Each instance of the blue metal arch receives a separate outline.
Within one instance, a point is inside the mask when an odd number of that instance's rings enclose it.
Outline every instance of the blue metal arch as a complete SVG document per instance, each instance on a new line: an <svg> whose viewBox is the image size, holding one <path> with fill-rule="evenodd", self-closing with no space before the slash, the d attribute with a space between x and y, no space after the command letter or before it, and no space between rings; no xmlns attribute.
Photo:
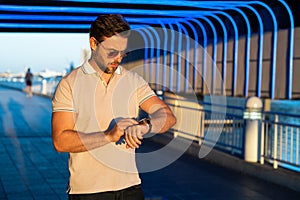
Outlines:
<svg viewBox="0 0 300 200"><path fill-rule="evenodd" d="M195 89L196 84L197 72L198 55L198 49L199 39L198 34L195 28L189 21L185 20L181 23L187 24L189 26L193 33L194 37L194 42L193 40L194 46L194 51L193 68L193 74L192 85Z"/></svg>
<svg viewBox="0 0 300 200"><path fill-rule="evenodd" d="M261 2L255 1L251 2L243 2L246 4L255 4L263 6L270 14L273 21L274 30L273 33L273 38L272 59L272 63L271 61L272 68L271 85L271 98L274 99L275 95L275 85L276 73L276 69L277 45L277 37L278 27L276 17L274 13L270 7L266 4Z"/></svg>
<svg viewBox="0 0 300 200"><path fill-rule="evenodd" d="M287 95L288 99L290 99L292 98L292 94L293 78L293 61L294 43L294 29L295 23L294 25L294 20L292 12L290 8L286 3L286 2L282 0L278 0L279 2L283 4L283 5L286 9L289 15L290 19L290 33L289 35L290 39L290 43L289 48L290 46L289 53L289 60L288 67L289 65L288 78L288 88Z"/></svg>
<svg viewBox="0 0 300 200"><path fill-rule="evenodd" d="M180 33L183 29L184 34L186 38L186 54L184 58L185 58L185 73L184 88L184 92L186 92L188 91L189 81L188 83L189 75L189 56L190 44L190 40L188 32L184 26L178 22L176 23L180 28ZM180 56L178 59L181 59L181 53L177 55ZM177 83L180 85L180 78ZM179 75L181 74L179 70L178 76ZM178 50L180 50L179 47Z"/></svg>
<svg viewBox="0 0 300 200"><path fill-rule="evenodd" d="M262 69L263 51L263 43L264 35L263 37L264 29L262 19L257 11L252 7L248 5L241 5L251 10L256 16L258 20L259 24L259 31L260 29L259 36L258 54L258 62L257 67L258 73L256 93L256 96L260 97L261 95L262 85L261 87L262 81Z"/></svg>
<svg viewBox="0 0 300 200"><path fill-rule="evenodd" d="M170 48L170 66L175 66L174 65L174 52L175 48L174 43L171 43ZM172 24L171 23L167 24L169 25L171 32L171 41L174 41L175 39L175 34L174 30L175 31ZM174 71L173 73L173 68L171 67L169 84L170 85L170 89L173 89L173 77Z"/></svg>
<svg viewBox="0 0 300 200"><path fill-rule="evenodd" d="M227 51L228 39L228 35L225 25L221 19L216 15L208 14L208 16L212 16L214 18L219 22L222 27L224 35L223 40L223 44L222 61L222 82L225 78L225 73L223 72L226 72L227 58ZM223 96L223 88L224 90L223 86L225 85L221 84L221 93ZM214 73L213 80L215 76L215 74Z"/></svg>
<svg viewBox="0 0 300 200"><path fill-rule="evenodd" d="M166 30L167 29L165 25L165 24L160 21L159 22L164 32L164 41L163 56L164 54L163 59L163 72L162 81L163 89L167 89L165 87L167 83L166 82L166 78L165 74L166 76L167 60L167 55L168 51L167 53L168 45L168 34Z"/></svg>
<svg viewBox="0 0 300 200"><path fill-rule="evenodd" d="M234 20L230 15L225 12L221 11L217 11L213 13L220 14L221 14L225 16L230 20L232 24L234 29L234 34L235 32L234 36L235 38L233 42L234 42L233 53L233 68L236 69L237 69L237 65L238 51L238 35L239 37L237 25ZM223 79L225 85L226 84L226 80L227 68L226 68L224 69L223 70L223 77L224 75ZM222 92L224 89L225 88L222 88Z"/></svg>
<svg viewBox="0 0 300 200"><path fill-rule="evenodd" d="M273 22L273 36L272 41L273 41L271 62L272 76L271 85L270 89L271 93L271 98L275 98L275 91L276 87L275 82L276 71L277 41L277 37L278 26L276 17L271 7L265 3L257 1L252 1L248 2L244 1L210 1L202 2L176 1L159 1L155 0L150 3L156 3L162 5L179 5L183 6L209 8L213 10L210 15L204 12L195 12L189 16L196 18L207 18L207 16L216 17L219 12L223 12L229 10L236 10L242 15L245 20L250 17L242 14L241 6L249 9L256 14L260 27L259 41L258 71L257 96L261 96L262 68L263 34L263 22L257 11L253 6L254 5L262 7L269 13ZM285 7L290 17L290 26L289 39L290 43L289 48L288 73L287 94L287 98L292 98L293 80L293 62L294 28L294 23L291 10L283 0L279 0L280 4ZM159 16L185 17L191 12L177 11L157 11L150 10L146 13L142 10L134 10L133 12L127 9L114 9L109 11L111 12L132 14L145 15L156 14ZM249 64L250 56L246 55L246 71L244 92L245 96L248 96L249 84ZM77 9L79 8L66 7L68 8L63 8L64 11L69 12L78 12L82 11L85 13L91 13L97 11L103 11L103 9L97 8L91 10L86 8ZM50 12L48 11L59 12L56 7L43 7L46 9L36 8L39 10L31 10L31 6L25 6L26 12ZM76 25L62 24L54 24L50 26L48 24L47 27L58 28L63 28L67 26L75 28L80 28L85 29L89 25L83 24ZM237 65L234 65L233 90L233 94L235 96L237 75ZM17 6L8 6L0 5L0 10L6 9L17 10L21 8ZM150 46L152 46L150 41L161 38L157 37L153 37L153 33L143 31L149 36ZM237 61L238 44L237 42L234 48L234 63ZM246 53L250 53L250 38L247 37ZM26 27L30 26L37 27L44 27L44 25L33 25L29 23L22 26ZM223 58L223 76L225 79L226 70L226 66ZM167 17L159 22L161 24L169 24ZM251 33L251 26L247 24L248 35ZM155 53L150 50L150 59L153 59ZM149 21L145 20L146 23L153 23L153 19L149 19ZM145 3L146 1L139 0L134 3ZM137 21L135 18L128 18L129 21ZM208 33L202 28L203 35ZM119 3L119 1L108 0L111 2ZM156 52L157 58L159 62L159 53ZM146 35L144 35L145 44L147 39ZM93 20L88 17L83 20ZM214 53L217 53L217 49L214 47ZM60 15L55 18L61 20ZM212 39L216 39L216 35L214 34ZM129 4L133 3L130 1L125 1ZM0 26L8 24L1 23ZM239 32L235 32L237 37L238 33ZM21 17L17 15L13 17ZM9 24L13 26L17 24ZM206 76L204 72L202 76ZM206 48L207 44L203 46ZM205 68L206 64L202 66ZM3 17L1 14L0 19ZM226 43L224 40L224 46ZM29 14L27 17L30 18ZM199 27L201 26L197 23ZM249 41L249 46L247 45Z"/></svg>
<svg viewBox="0 0 300 200"><path fill-rule="evenodd" d="M214 80L216 68L215 62L217 59L217 46L218 40L217 33L216 29L214 25L208 18L201 16L198 17L200 18L207 22L211 28L213 33L213 40L212 57L212 70L210 90L211 94L214 94L215 92L214 84Z"/></svg>
<svg viewBox="0 0 300 200"><path fill-rule="evenodd" d="M262 20L257 11L250 6L246 5L241 5L241 7L246 7L253 11L257 17L259 22L260 27L259 42L259 46L258 66L259 76L258 81L257 92L260 92L256 94L259 96L260 96L261 87L261 83L262 59L263 39L263 31ZM238 12L241 13L245 20L247 24L248 29L247 36L247 44L249 44L247 47L246 45L246 52L248 52L250 53L250 45L251 36L249 35L251 32L250 24L249 20L244 16L246 16L244 12L240 9L238 7ZM246 63L246 77L250 77L249 76L249 65L250 55L249 53L246 59L249 61ZM249 95L248 94L248 92L249 78L247 78L246 81L245 87L244 91L245 96ZM230 9L233 7L229 6L224 6L228 9L229 7ZM237 67L235 64L235 69L237 69ZM234 8L235 10L237 9L235 8ZM237 54L234 55L237 56ZM223 7L222 10L224 9Z"/></svg>
<svg viewBox="0 0 300 200"><path fill-rule="evenodd" d="M144 52L144 77L146 77L146 73L147 69L146 67L147 63L146 63L148 59L148 48L146 48L150 45L148 43L148 39L147 37L144 33L143 31L138 28L137 28L133 30L137 31L142 37L143 37L145 45Z"/></svg>
<svg viewBox="0 0 300 200"><path fill-rule="evenodd" d="M151 83L152 79L152 73L151 73L153 68L153 64L154 52L154 47L153 49L154 44L154 40L151 34L147 28L148 27L144 27L141 29L139 29L148 35L150 42L147 44L151 44L149 46L145 46L145 49L148 49L150 46L150 59L149 57L150 61L150 67L149 72L150 70L149 76L149 80ZM147 52L149 51L145 51L145 56L146 60L148 60L148 55L147 56L146 52L149 53Z"/></svg>
<svg viewBox="0 0 300 200"><path fill-rule="evenodd" d="M200 28L202 32L203 36L203 43L202 60L202 86L203 90L202 93L204 93L204 89L205 81L204 83L206 76L206 62L207 64L206 56L208 39L206 30L205 29L205 28L202 23L201 23L197 20L193 18L189 18L186 20L191 21L192 21L197 24ZM198 71L195 71L195 75L196 73ZM198 66L196 66L197 67L198 69ZM195 64L197 65L197 63Z"/></svg>
<svg viewBox="0 0 300 200"><path fill-rule="evenodd" d="M155 83L158 83L159 74L160 62L160 38L158 34L154 28L150 26L146 27L149 28L151 30L155 37L153 38L156 38L156 46L153 48L156 48L156 59L155 76ZM158 90L157 86L159 85L155 84L156 90Z"/></svg>

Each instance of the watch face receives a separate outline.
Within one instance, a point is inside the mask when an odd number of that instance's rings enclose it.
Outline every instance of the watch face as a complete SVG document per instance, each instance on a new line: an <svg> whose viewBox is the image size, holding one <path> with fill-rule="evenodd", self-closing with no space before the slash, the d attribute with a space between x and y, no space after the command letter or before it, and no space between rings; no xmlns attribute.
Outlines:
<svg viewBox="0 0 300 200"><path fill-rule="evenodd" d="M150 119L149 118L145 118L141 120L140 119L139 124L151 124Z"/></svg>
<svg viewBox="0 0 300 200"><path fill-rule="evenodd" d="M151 122L149 118L145 119L145 120L147 124L151 124Z"/></svg>

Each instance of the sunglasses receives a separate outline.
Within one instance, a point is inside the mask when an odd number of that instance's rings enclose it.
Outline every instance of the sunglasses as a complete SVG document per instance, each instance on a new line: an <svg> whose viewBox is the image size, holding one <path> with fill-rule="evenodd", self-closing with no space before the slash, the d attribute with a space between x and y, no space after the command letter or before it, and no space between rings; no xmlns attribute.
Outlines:
<svg viewBox="0 0 300 200"><path fill-rule="evenodd" d="M114 58L120 55L121 58L125 58L123 57L127 56L127 52L125 51L120 51L113 49L106 48L101 42L99 42L95 39L97 43L98 46L98 44L102 46L104 50L108 52L107 55L108 58Z"/></svg>

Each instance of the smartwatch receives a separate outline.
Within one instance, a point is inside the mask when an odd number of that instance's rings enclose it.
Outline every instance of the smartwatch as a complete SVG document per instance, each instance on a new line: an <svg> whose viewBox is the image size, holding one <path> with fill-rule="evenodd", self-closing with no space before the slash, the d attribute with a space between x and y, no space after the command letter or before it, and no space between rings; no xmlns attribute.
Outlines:
<svg viewBox="0 0 300 200"><path fill-rule="evenodd" d="M151 119L149 118L144 118L139 121L137 122L141 125L144 124L148 124L149 129L147 133L146 134L150 133L152 129Z"/></svg>

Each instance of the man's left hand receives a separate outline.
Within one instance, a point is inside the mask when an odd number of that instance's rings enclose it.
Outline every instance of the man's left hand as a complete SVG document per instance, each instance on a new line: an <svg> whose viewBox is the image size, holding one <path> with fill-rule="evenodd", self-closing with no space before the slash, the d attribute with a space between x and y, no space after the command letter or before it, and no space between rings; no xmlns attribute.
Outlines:
<svg viewBox="0 0 300 200"><path fill-rule="evenodd" d="M141 125L137 124L137 125L128 126L125 130L125 134L126 146L128 148L133 148L131 149L138 148L142 143L143 135L148 132L149 126L145 124Z"/></svg>

